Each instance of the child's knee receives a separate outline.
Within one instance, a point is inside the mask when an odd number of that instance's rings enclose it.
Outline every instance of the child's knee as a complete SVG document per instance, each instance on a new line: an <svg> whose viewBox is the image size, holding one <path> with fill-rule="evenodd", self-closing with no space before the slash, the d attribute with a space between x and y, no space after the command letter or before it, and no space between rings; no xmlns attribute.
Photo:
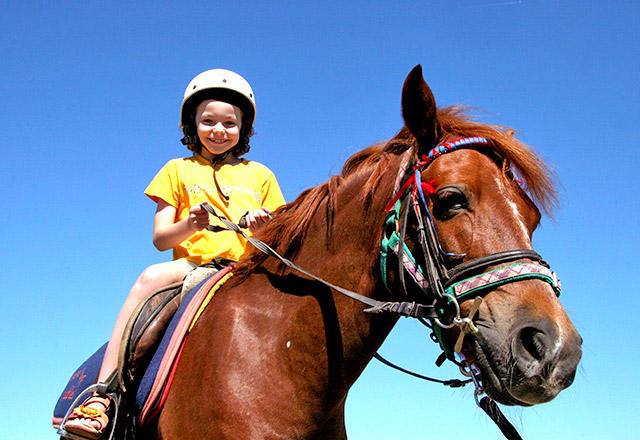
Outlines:
<svg viewBox="0 0 640 440"><path fill-rule="evenodd" d="M138 278L131 293L138 299L141 300L145 298L154 291L163 286L165 276L162 271L156 264L145 269Z"/></svg>
<svg viewBox="0 0 640 440"><path fill-rule="evenodd" d="M153 265L146 268L141 274L139 278L140 282L143 284L148 284L152 283L159 278L160 272L156 266L157 265Z"/></svg>
<svg viewBox="0 0 640 440"><path fill-rule="evenodd" d="M168 263L162 263L150 266L144 270L136 282L137 288L140 292L140 300L157 290L168 285L179 281L186 275L187 269L179 265L172 264L173 262Z"/></svg>

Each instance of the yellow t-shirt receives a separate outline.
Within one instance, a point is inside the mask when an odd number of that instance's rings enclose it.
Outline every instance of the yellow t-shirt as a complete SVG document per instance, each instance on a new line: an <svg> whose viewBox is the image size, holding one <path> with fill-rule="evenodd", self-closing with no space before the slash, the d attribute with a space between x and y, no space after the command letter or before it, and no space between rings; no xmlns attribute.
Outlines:
<svg viewBox="0 0 640 440"><path fill-rule="evenodd" d="M267 167L259 163L242 159L241 163L234 165L221 164L216 166L216 178L223 192L230 197L228 201L219 194L213 178L213 169L211 163L198 154L191 157L171 160L161 169L146 189L144 193L157 203L159 198L177 209L175 223L189 216L189 208L205 202L213 206L217 213L236 223L247 211L264 207L273 211L285 203L282 193L274 175ZM173 249L173 259L185 259L198 265L205 263L216 257L223 257L236 260L251 246L244 237L231 231L213 232L204 230L197 232ZM223 225L215 217L211 216L211 223Z"/></svg>

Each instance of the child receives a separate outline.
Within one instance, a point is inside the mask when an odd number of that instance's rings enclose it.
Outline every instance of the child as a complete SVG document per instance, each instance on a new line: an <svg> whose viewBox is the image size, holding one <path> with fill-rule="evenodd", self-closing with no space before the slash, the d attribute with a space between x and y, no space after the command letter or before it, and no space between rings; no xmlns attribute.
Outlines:
<svg viewBox="0 0 640 440"><path fill-rule="evenodd" d="M213 206L218 213L236 222L245 214L248 229L253 233L269 220L271 212L285 203L274 174L263 165L239 158L250 149L249 139L252 135L256 108L252 89L245 79L229 70L215 69L198 74L187 86L181 108L181 126L184 136L181 142L194 152L193 156L169 161L159 172L144 192L157 203L153 231L153 243L161 251L173 249L173 261L153 265L144 270L133 286L119 314L109 342L97 382L104 382L116 368L120 342L129 317L138 304L159 288L181 280L194 268L219 256L237 260L247 249L247 240L232 231L212 232L205 230L210 223L209 213L200 205L207 203ZM109 422L110 397L95 394L73 413L63 427L66 431L93 439L102 438Z"/></svg>

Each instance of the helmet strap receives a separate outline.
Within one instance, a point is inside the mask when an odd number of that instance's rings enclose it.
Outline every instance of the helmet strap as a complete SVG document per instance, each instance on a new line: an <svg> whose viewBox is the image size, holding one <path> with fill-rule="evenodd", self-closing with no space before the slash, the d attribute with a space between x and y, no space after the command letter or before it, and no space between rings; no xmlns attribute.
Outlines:
<svg viewBox="0 0 640 440"><path fill-rule="evenodd" d="M214 156L210 159L206 159L212 164L213 172L213 176L216 188L220 195L227 201L229 200L229 196L223 192L217 180L216 171L216 165L220 162L224 161L231 152L232 148L222 153ZM181 139L181 143L187 146L196 144L200 142L200 140L197 134L185 134L185 136ZM205 148L202 144L200 148ZM200 152L200 154L204 159L204 157Z"/></svg>
<svg viewBox="0 0 640 440"><path fill-rule="evenodd" d="M213 169L213 176L216 188L220 195L227 201L229 200L229 196L223 192L217 180L216 171L216 166L219 162L224 161L226 157L230 154L230 150L229 150L221 154L215 156L209 160L211 162Z"/></svg>

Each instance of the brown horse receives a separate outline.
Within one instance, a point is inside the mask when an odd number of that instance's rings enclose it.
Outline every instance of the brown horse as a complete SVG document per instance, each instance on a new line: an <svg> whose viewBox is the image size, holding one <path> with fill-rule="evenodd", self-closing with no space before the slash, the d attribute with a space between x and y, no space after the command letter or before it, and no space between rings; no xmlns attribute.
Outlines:
<svg viewBox="0 0 640 440"><path fill-rule="evenodd" d="M419 66L410 73L403 88L403 114L406 125L391 141L358 152L345 163L341 175L305 192L279 212L258 237L282 255L321 278L374 300L422 304L449 353L463 328L469 334L457 351L476 371L486 393L500 403L526 406L549 401L572 382L581 354L581 339L558 301L556 283L540 277L516 278L505 284L492 284L478 295L484 297L471 324L451 326L468 315L475 301L470 297L451 298L430 283L439 283L446 288L450 281L514 266L520 268L542 267L531 247L531 236L541 217L535 203L547 212L554 206L555 193L546 165L507 130L470 121L458 108L437 109ZM173 439L345 439L344 409L347 393L396 323L398 315L363 313L363 304L283 265L280 261L257 252L238 262L234 277L218 291L187 340L166 404L146 433L150 438ZM417 162L438 144L471 136L482 137L486 145L474 145ZM384 270L379 263L383 239L391 229L400 234L405 252L390 257ZM428 281L422 287L397 262L410 252ZM401 215L390 223L387 209L395 196ZM424 193L425 212L415 213ZM409 169L403 174L401 163L409 158Z"/></svg>

